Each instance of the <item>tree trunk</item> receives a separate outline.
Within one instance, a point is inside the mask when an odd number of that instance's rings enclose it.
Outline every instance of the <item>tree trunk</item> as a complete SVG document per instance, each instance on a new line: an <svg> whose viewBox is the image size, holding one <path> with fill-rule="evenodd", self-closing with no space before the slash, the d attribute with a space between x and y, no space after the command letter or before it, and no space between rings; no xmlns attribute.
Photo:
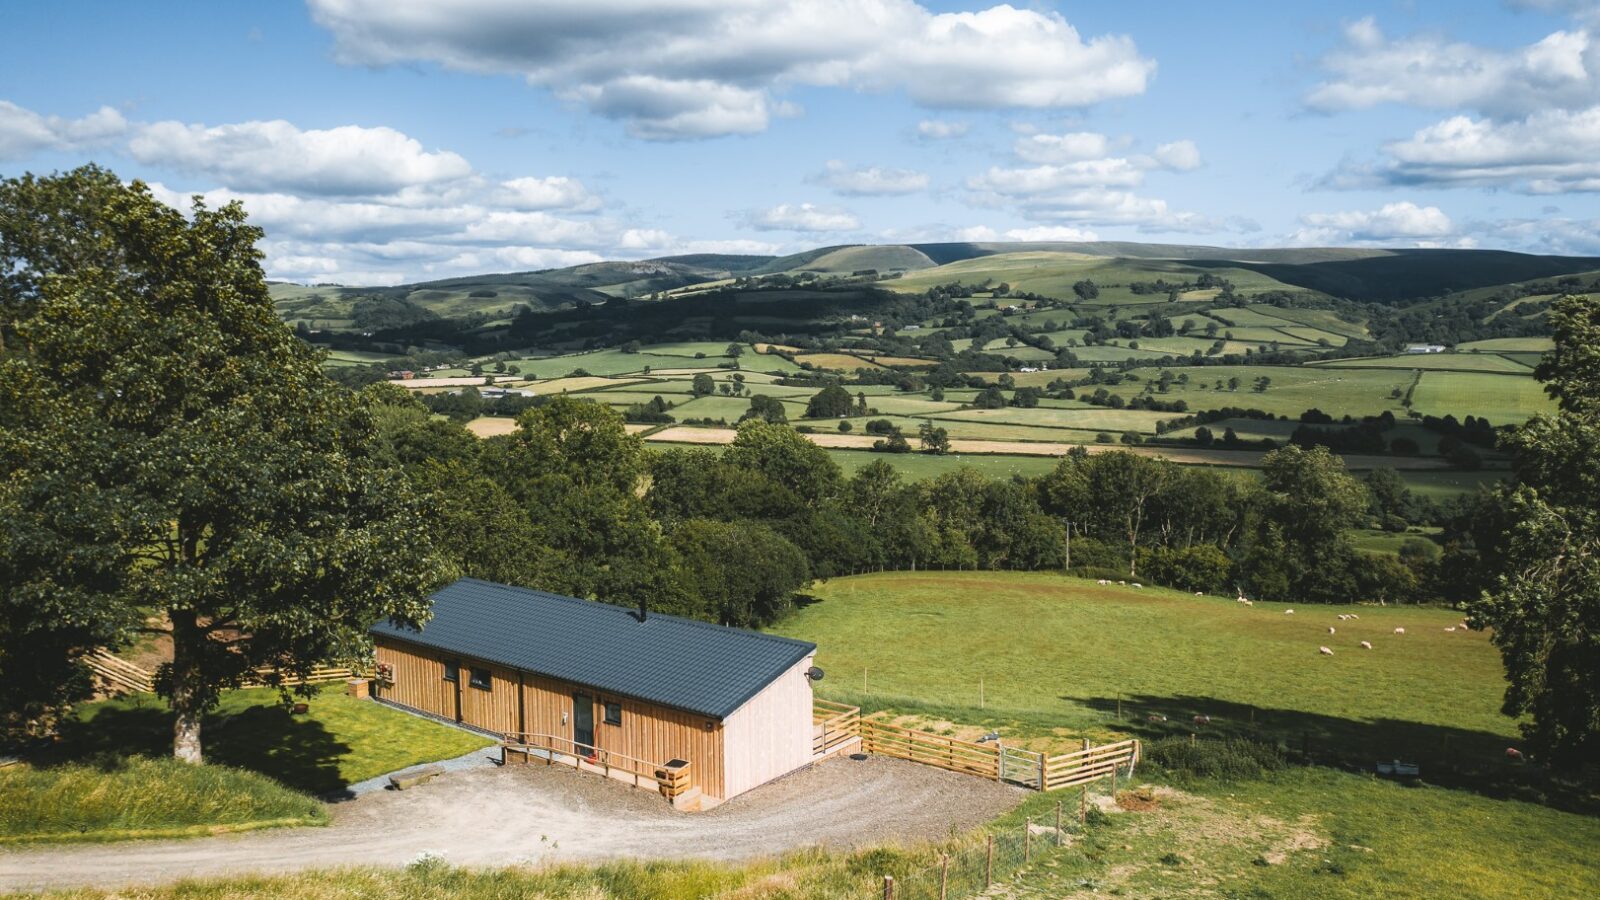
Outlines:
<svg viewBox="0 0 1600 900"><path fill-rule="evenodd" d="M193 611L170 611L173 626L174 657L172 667L172 693L171 702L175 713L173 739L173 755L177 759L197 766L203 762L201 735L201 716L203 712L201 658L203 651L201 644L206 638Z"/></svg>

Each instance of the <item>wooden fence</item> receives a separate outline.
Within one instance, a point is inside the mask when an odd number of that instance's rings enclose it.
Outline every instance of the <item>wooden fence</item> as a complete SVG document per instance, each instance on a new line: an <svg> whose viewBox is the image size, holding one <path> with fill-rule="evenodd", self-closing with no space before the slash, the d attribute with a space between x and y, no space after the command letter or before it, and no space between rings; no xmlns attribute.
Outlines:
<svg viewBox="0 0 1600 900"><path fill-rule="evenodd" d="M860 717L859 708L818 700L814 708L814 755L859 736L863 752L899 758L955 772L1016 784L1036 790L1049 791L1084 785L1101 779L1131 776L1140 754L1140 742L1134 739L1093 747L1086 739L1082 750L1056 755L1005 745L1000 741L973 742Z"/></svg>
<svg viewBox="0 0 1600 900"><path fill-rule="evenodd" d="M85 663L99 682L103 693L109 695L154 691L154 673L102 649L98 649L82 657ZM286 684L311 684L345 680L363 675L348 668L316 667L304 678L291 676L286 679ZM276 670L270 667L256 670L240 684L246 688L270 686Z"/></svg>
<svg viewBox="0 0 1600 900"><path fill-rule="evenodd" d="M828 756L860 738L860 709L856 707L824 700L816 699L813 703L813 718L814 734L812 752L814 758Z"/></svg>
<svg viewBox="0 0 1600 900"><path fill-rule="evenodd" d="M154 690L153 673L101 649L97 649L83 657L85 663L100 683L102 693L109 695L139 692L150 692Z"/></svg>

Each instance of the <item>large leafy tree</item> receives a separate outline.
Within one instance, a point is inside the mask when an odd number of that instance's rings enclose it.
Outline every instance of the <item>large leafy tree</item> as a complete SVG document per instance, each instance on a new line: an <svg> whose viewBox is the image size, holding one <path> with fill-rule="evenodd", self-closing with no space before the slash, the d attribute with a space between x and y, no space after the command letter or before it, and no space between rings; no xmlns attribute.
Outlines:
<svg viewBox="0 0 1600 900"><path fill-rule="evenodd" d="M202 760L201 716L223 690L257 667L271 666L288 679L326 660L356 660L366 652L366 627L386 617L413 623L427 616L426 594L452 574L430 546L423 507L403 478L381 462L370 405L333 384L320 371L318 356L275 317L255 246L261 235L236 204L213 210L197 202L188 217L159 202L138 182L125 186L110 171L89 167L58 176L0 181L0 274L7 353L0 361L0 557L2 694L15 689L11 660L40 661L48 673L69 672L72 658L98 645L116 645L150 622L170 631L174 657L160 678L175 713L173 754L192 763Z"/></svg>
<svg viewBox="0 0 1600 900"><path fill-rule="evenodd" d="M1287 446L1263 456L1262 512L1240 568L1241 582L1264 598L1340 603L1358 600L1359 586L1354 577L1356 556L1346 532L1360 522L1369 502L1365 487L1347 472L1342 459L1322 447Z"/></svg>
<svg viewBox="0 0 1600 900"><path fill-rule="evenodd" d="M1536 416L1507 440L1515 455L1516 484L1503 492L1495 505L1509 513L1509 526L1487 558L1495 570L1490 588L1469 607L1474 625L1493 628L1492 639L1501 652L1509 681L1502 708L1507 715L1531 717L1524 730L1535 749L1558 767L1592 762L1600 751L1600 300L1586 295L1559 298L1548 312L1556 344L1536 372L1560 407L1556 416Z"/></svg>

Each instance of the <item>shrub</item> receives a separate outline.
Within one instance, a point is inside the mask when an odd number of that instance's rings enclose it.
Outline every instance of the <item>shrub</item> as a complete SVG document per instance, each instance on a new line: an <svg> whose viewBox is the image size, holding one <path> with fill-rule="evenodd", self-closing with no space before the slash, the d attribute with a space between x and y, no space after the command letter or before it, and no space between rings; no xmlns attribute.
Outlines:
<svg viewBox="0 0 1600 900"><path fill-rule="evenodd" d="M1184 778L1202 778L1228 781L1261 778L1266 772L1284 769L1289 764L1282 745L1241 738L1192 740L1184 735L1158 739L1147 746L1147 758L1169 774Z"/></svg>

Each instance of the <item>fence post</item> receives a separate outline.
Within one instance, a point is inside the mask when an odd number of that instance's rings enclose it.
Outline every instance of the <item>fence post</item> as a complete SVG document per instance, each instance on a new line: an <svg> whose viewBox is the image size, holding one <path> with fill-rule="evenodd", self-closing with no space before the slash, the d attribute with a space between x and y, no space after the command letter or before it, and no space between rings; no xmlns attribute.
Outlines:
<svg viewBox="0 0 1600 900"><path fill-rule="evenodd" d="M1031 828L1032 818L1030 817L1025 820L1025 863L1031 862Z"/></svg>
<svg viewBox="0 0 1600 900"><path fill-rule="evenodd" d="M1061 847L1063 843L1062 822L1062 802L1058 800L1055 807L1056 846Z"/></svg>
<svg viewBox="0 0 1600 900"><path fill-rule="evenodd" d="M985 889L991 887L993 883L994 834L990 833L987 837L985 872Z"/></svg>
<svg viewBox="0 0 1600 900"><path fill-rule="evenodd" d="M884 900L893 900L894 894L894 877L885 874L883 886L883 896Z"/></svg>
<svg viewBox="0 0 1600 900"><path fill-rule="evenodd" d="M1038 769L1039 779L1039 789L1042 793L1048 790L1047 777L1047 757L1044 752L1040 752Z"/></svg>
<svg viewBox="0 0 1600 900"><path fill-rule="evenodd" d="M941 855L940 881L939 896L940 900L947 900L948 875L949 859L948 855Z"/></svg>

